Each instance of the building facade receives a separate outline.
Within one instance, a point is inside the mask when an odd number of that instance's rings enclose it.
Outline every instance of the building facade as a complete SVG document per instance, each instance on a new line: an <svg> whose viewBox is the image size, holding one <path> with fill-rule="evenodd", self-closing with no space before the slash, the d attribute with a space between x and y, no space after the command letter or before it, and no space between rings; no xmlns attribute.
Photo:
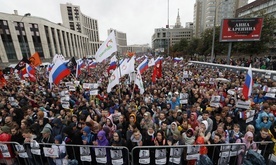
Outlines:
<svg viewBox="0 0 276 165"><path fill-rule="evenodd" d="M14 14L0 13L0 55L2 63L7 63L16 62L22 59L23 56L30 57L33 53L38 52L42 59L50 59L56 54L62 54L66 57L81 57L92 52L88 44L89 39L86 35L70 29L62 25L51 22L43 18L32 16L31 17L29 13L22 16L17 14L16 10Z"/></svg>
<svg viewBox="0 0 276 165"><path fill-rule="evenodd" d="M179 10L178 13L175 25L174 27L170 29L162 28L156 28L153 35L152 36L152 47L153 51L160 53L162 53L168 50L169 47L174 45L176 43L180 42L181 39L187 39L189 42L193 36L193 26L189 26L189 28L183 28L181 25L179 13Z"/></svg>
<svg viewBox="0 0 276 165"><path fill-rule="evenodd" d="M114 32L117 45L117 50L119 54L123 54L124 50L123 51L123 47L127 47L127 37L126 33L121 32L115 29L110 28L109 30L108 28L107 34L108 32L108 36L113 30Z"/></svg>
<svg viewBox="0 0 276 165"><path fill-rule="evenodd" d="M60 7L63 25L66 27L88 36L89 42L88 46L90 51L90 55L94 55L98 49L101 44L100 41L99 37L98 22L96 19L93 19L85 15L81 12L80 7L76 5L72 5L71 3L68 3L64 4L60 4Z"/></svg>
<svg viewBox="0 0 276 165"><path fill-rule="evenodd" d="M237 9L236 12L236 17L248 17L253 15L258 12L263 11L265 15L266 14L273 15L275 18L276 16L276 1L274 0L257 0L249 4Z"/></svg>
<svg viewBox="0 0 276 165"><path fill-rule="evenodd" d="M209 28L213 28L215 24L215 26L220 26L221 22L222 19L227 18L234 18L236 9L240 8L248 3L248 0L196 0L194 7L194 37L195 37L199 38L201 33L205 30Z"/></svg>

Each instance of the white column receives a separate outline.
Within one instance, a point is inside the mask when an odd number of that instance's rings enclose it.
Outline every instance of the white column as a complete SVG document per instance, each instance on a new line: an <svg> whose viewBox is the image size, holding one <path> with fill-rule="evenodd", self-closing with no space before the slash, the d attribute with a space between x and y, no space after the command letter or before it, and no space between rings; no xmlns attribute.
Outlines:
<svg viewBox="0 0 276 165"><path fill-rule="evenodd" d="M54 28L54 32L56 43L57 51L60 55L61 53L60 44L59 43L59 39L57 33L57 29Z"/></svg>
<svg viewBox="0 0 276 165"><path fill-rule="evenodd" d="M44 53L44 58L46 59L51 58L49 49L50 47L50 45L48 45L47 39L44 26L42 24L38 24L38 27L41 41L43 53Z"/></svg>
<svg viewBox="0 0 276 165"><path fill-rule="evenodd" d="M61 47L60 47L63 53L64 53L64 57L68 57L66 50L65 52L64 39L62 34L62 30L59 30L60 34L59 33L61 43Z"/></svg>
<svg viewBox="0 0 276 165"><path fill-rule="evenodd" d="M15 28L15 22L8 20L8 24L10 25L9 28L10 28L10 32L12 39L14 47L16 54L18 60L21 60L23 58L22 53L19 42Z"/></svg>
<svg viewBox="0 0 276 165"><path fill-rule="evenodd" d="M28 49L27 52L28 54L29 52L28 57L31 57L35 52L35 50L33 41L30 29L30 27L29 23L25 22L23 22L24 24L26 36L27 40L25 41L29 47L29 51Z"/></svg>
<svg viewBox="0 0 276 165"><path fill-rule="evenodd" d="M67 57L68 57L72 56L70 55L68 41L69 41L67 37L67 33L65 30L64 32L65 43L66 47Z"/></svg>
<svg viewBox="0 0 276 165"><path fill-rule="evenodd" d="M57 55L57 52L56 52L54 43L52 33L51 27L48 27L49 36L50 40L50 45L53 55L52 54L53 58L56 53Z"/></svg>
<svg viewBox="0 0 276 165"><path fill-rule="evenodd" d="M0 50L1 48L0 53L1 61L4 63L6 63L10 61L8 60L6 52L4 46L3 41L1 37L1 34L0 37Z"/></svg>

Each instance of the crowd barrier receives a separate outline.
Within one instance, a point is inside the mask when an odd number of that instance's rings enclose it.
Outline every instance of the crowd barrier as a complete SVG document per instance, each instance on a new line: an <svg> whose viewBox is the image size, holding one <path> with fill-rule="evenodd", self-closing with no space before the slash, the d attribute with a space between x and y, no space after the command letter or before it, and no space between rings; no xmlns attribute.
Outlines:
<svg viewBox="0 0 276 165"><path fill-rule="evenodd" d="M40 143L34 142L21 145L16 142L0 142L0 149L2 158L0 159L0 163L11 165L42 165L46 164L51 165L75 165L80 164L85 165L89 164L93 165L102 164L122 165L151 164L178 164L180 165L191 162L195 163L200 162L203 157L201 153L206 149L208 150L207 156L214 162L215 162L219 165L225 165L229 164L234 165L239 162L243 162L248 159L247 154L250 149L261 154L266 159L266 164L270 163L274 145L274 142L258 142L252 143L250 147L246 150L246 143L212 144L196 145L150 146L138 146L133 148L131 152L124 146L120 146L116 147L108 146L103 147L99 146L85 145L59 145L47 143Z"/></svg>
<svg viewBox="0 0 276 165"><path fill-rule="evenodd" d="M210 63L206 62L194 61L189 61L189 63L194 64L192 65L198 66L210 68L225 70L227 70L235 72L237 71L247 73L248 69L248 67L236 66L220 64ZM266 76L276 81L276 71L252 68L253 75L260 77L262 77Z"/></svg>
<svg viewBox="0 0 276 165"><path fill-rule="evenodd" d="M15 142L0 142L0 150L3 157L0 162L9 165L19 165L23 164L30 165L46 165L44 164L53 165L96 165L105 164L128 165L130 164L129 155L129 151L127 147L121 146L105 146L83 145L57 144L45 143L38 143L34 141L30 143L25 143L21 145Z"/></svg>

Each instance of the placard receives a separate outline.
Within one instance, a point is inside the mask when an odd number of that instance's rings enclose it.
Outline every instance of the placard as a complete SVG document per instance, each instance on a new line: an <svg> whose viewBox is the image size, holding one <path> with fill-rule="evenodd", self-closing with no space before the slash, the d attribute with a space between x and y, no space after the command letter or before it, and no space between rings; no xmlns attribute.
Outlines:
<svg viewBox="0 0 276 165"><path fill-rule="evenodd" d="M160 165L166 164L167 163L166 154L166 149L156 149L155 152L155 164Z"/></svg>
<svg viewBox="0 0 276 165"><path fill-rule="evenodd" d="M248 109L250 108L251 102L250 100L245 101L239 100L237 100L236 105L237 108Z"/></svg>
<svg viewBox="0 0 276 165"><path fill-rule="evenodd" d="M58 152L58 148L57 147L55 148L43 147L44 156L47 157L58 157L59 156Z"/></svg>
<svg viewBox="0 0 276 165"><path fill-rule="evenodd" d="M10 152L9 154L8 146L5 144L1 144L0 147L1 153L2 151L2 156L5 158L11 157Z"/></svg>
<svg viewBox="0 0 276 165"><path fill-rule="evenodd" d="M139 153L139 163L142 164L149 164L150 163L149 150L140 150Z"/></svg>

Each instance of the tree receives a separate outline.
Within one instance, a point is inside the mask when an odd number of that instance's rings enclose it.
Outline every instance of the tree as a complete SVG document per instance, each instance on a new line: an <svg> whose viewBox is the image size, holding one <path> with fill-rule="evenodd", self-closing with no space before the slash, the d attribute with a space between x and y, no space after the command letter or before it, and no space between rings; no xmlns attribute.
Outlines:
<svg viewBox="0 0 276 165"><path fill-rule="evenodd" d="M198 51L197 50L200 40L199 38L192 38L188 44L187 49L187 54L191 55L198 54Z"/></svg>
<svg viewBox="0 0 276 165"><path fill-rule="evenodd" d="M249 17L262 17L263 19L263 26L262 28L260 41L256 41L240 42L235 43L233 47L233 51L236 52L248 54L253 55L253 54L257 55L259 54L268 53L270 48L273 47L275 47L276 40L275 36L276 24L276 18L272 15L266 15L264 11L260 11L262 12L254 13Z"/></svg>
<svg viewBox="0 0 276 165"><path fill-rule="evenodd" d="M173 45L172 48L172 53L175 55L173 56L178 56L180 54L185 54L187 49L186 49L188 45L188 40L184 38L182 39L178 42Z"/></svg>

